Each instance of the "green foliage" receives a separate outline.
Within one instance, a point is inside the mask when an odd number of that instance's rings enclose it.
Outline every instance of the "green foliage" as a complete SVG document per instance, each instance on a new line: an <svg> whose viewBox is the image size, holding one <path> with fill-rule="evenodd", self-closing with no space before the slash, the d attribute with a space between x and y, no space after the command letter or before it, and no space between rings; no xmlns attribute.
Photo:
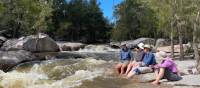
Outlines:
<svg viewBox="0 0 200 88"><path fill-rule="evenodd" d="M109 33L112 28L107 19L104 18L101 10L99 7L99 3L97 3L97 0L73 0L66 2L62 0L55 0L54 3L54 8L56 9L54 12L54 22L53 20L54 26L54 31L58 31L56 33L62 35L58 35L56 36L60 39L71 41L80 41L90 43L95 42L99 42L108 41L110 37L109 38Z"/></svg>
<svg viewBox="0 0 200 88"><path fill-rule="evenodd" d="M174 33L174 38L178 40L178 31L181 31L184 37L184 42L192 41L192 36L193 25L199 6L199 1L197 0L124 0L124 1L117 6L116 5L115 12L115 16L117 19L116 25L112 32L112 39L117 41L133 39L141 37L165 38L169 38L170 36L172 27L175 32ZM177 30L178 25L181 25L181 30ZM170 25L173 24L173 26Z"/></svg>
<svg viewBox="0 0 200 88"><path fill-rule="evenodd" d="M1 22L2 24L0 25L2 29L9 30L12 36L10 37L18 37L22 35L25 35L34 33L38 32L42 30L46 30L47 28L47 24L50 18L49 17L51 16L52 8L51 9L52 1L50 0L2 0L2 2L6 9L1 17L2 18Z"/></svg>
<svg viewBox="0 0 200 88"><path fill-rule="evenodd" d="M112 39L115 40L121 41L122 40L126 40L133 39L141 37L156 37L157 21L158 21L155 15L155 12L144 4L145 3L140 2L140 0L126 0L119 4L117 7L116 5L115 16L118 18L116 24L117 24L115 29L113 30L112 35Z"/></svg>

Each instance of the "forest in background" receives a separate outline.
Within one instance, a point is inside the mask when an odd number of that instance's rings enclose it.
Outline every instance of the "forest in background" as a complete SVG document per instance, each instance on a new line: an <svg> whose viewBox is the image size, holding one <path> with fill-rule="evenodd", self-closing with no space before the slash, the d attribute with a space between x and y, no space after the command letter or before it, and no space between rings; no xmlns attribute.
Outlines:
<svg viewBox="0 0 200 88"><path fill-rule="evenodd" d="M184 59L183 43L192 42L192 45L194 53L194 57L197 61L197 68L200 72L200 58L199 54L198 47L200 36L200 18L199 20L200 12L200 0L125 0L120 3L114 7L114 14L115 20L113 23L103 16L103 12L100 8L98 0L0 0L0 35L9 38L20 38L18 37L34 34L41 32L45 33L57 41L69 41L73 42L94 43L107 43L113 41L118 41L133 40L142 37L147 37L156 39L161 38L170 39L171 41L172 57L174 50L174 40L178 40L180 47L180 59Z"/></svg>
<svg viewBox="0 0 200 88"><path fill-rule="evenodd" d="M46 33L56 40L69 41L75 42L96 43L103 43L113 41L118 41L131 40L136 39L141 37L160 38L164 38L169 39L173 37L176 41L181 39L184 43L188 42L192 42L193 36L194 23L196 24L196 28L199 29L199 22L200 21L196 20L199 9L199 0L125 0L120 3L114 7L114 14L115 20L113 23L103 16L103 12L100 8L98 0L0 0L0 26L1 34L9 38L16 38L40 32ZM196 33L200 33L198 29Z"/></svg>

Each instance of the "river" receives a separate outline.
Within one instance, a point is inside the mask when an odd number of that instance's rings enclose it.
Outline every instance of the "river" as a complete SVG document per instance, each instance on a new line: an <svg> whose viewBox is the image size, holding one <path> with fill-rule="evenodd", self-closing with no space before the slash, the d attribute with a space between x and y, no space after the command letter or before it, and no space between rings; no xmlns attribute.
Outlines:
<svg viewBox="0 0 200 88"><path fill-rule="evenodd" d="M90 58L82 58L72 59L68 58L64 59L58 59L35 62L29 62L21 64L17 66L11 71L6 73L2 71L0 71L0 88L156 88L154 87L161 88L171 88L171 86L166 85L158 86L154 86L148 83L140 83L136 81L132 81L117 77L119 76L115 74L114 70L114 66L117 62L113 60L107 60L109 61L102 60L98 60L92 57L88 57Z"/></svg>

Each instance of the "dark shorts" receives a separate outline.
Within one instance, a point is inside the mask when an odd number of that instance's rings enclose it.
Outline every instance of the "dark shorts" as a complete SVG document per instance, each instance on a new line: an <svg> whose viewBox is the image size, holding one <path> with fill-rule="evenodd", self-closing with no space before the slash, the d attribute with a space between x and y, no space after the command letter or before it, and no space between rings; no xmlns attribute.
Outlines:
<svg viewBox="0 0 200 88"><path fill-rule="evenodd" d="M178 81L182 79L182 77L178 75L175 73L174 73L168 69L165 69L164 77L163 78L168 80L171 81Z"/></svg>

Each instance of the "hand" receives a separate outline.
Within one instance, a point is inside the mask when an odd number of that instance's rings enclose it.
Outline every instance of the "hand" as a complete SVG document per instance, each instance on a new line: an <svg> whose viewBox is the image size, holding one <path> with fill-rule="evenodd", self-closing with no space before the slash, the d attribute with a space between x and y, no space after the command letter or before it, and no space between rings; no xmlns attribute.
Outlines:
<svg viewBox="0 0 200 88"><path fill-rule="evenodd" d="M159 68L159 65L157 64L155 65L153 65L152 68Z"/></svg>

